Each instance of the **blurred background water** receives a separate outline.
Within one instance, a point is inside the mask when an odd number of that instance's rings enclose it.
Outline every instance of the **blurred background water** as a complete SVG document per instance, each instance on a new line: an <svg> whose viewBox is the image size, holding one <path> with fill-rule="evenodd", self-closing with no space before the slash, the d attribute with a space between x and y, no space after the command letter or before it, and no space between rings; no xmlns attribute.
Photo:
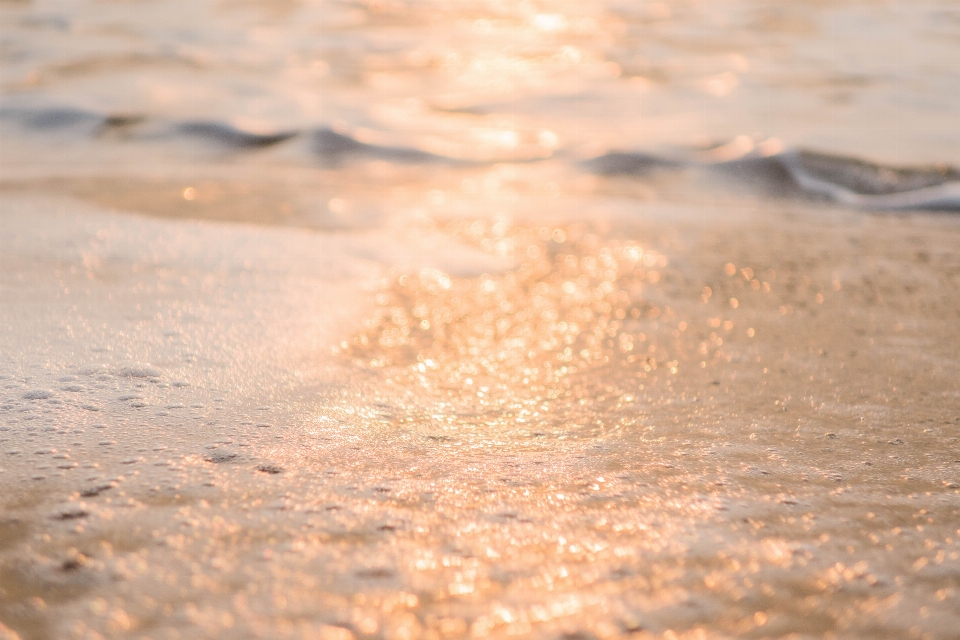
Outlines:
<svg viewBox="0 0 960 640"><path fill-rule="evenodd" d="M553 159L567 171L572 162L618 150L671 154L733 142L723 160L744 155L766 141L767 153L799 147L894 165L960 163L960 65L960 8L946 0L774 3L746 0L651 2L479 1L259 2L254 0L180 3L140 2L38 2L3 2L0 86L5 178L52 176L211 177L226 165L237 175L265 167L312 168L345 148L329 141L331 131L346 136L366 160L512 163ZM333 193L320 197L298 196L308 217L337 216L324 210ZM569 182L569 172L562 178L536 178L541 183ZM384 148L412 152L391 155Z"/></svg>

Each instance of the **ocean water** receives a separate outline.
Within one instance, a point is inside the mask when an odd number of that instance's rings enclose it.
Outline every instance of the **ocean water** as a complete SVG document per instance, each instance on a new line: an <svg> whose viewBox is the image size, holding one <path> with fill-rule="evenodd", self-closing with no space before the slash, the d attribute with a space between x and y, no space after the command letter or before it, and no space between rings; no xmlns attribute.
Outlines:
<svg viewBox="0 0 960 640"><path fill-rule="evenodd" d="M713 1L238 1L174 2L0 2L0 638L565 638L954 638L960 625L960 147L960 10L953 1Z"/></svg>

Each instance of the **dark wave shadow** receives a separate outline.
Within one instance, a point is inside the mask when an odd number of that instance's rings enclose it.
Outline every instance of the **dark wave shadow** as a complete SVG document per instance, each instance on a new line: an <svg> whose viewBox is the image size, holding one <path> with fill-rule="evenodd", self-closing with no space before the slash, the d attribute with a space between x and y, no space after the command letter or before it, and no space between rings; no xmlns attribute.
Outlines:
<svg viewBox="0 0 960 640"><path fill-rule="evenodd" d="M344 134L339 133L329 128L321 128L313 134L313 150L322 162L329 164L337 164L350 158L364 157L404 163L431 163L466 164L462 161L422 151L414 148L382 146L364 143Z"/></svg>
<svg viewBox="0 0 960 640"><path fill-rule="evenodd" d="M222 146L239 149L250 148L262 148L276 145L296 137L301 133L297 131L287 131L268 134L262 134L252 133L223 123L198 121L180 124L177 128L180 133L190 136L204 139Z"/></svg>
<svg viewBox="0 0 960 640"><path fill-rule="evenodd" d="M647 177L658 172L678 169L684 167L684 163L644 153L612 152L599 157L588 160L583 163L588 170L599 175L610 176L626 176Z"/></svg>

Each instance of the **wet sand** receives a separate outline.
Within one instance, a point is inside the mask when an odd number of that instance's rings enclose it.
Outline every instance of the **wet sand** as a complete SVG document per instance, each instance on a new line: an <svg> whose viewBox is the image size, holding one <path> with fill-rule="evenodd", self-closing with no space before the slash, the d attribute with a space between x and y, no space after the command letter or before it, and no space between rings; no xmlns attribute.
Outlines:
<svg viewBox="0 0 960 640"><path fill-rule="evenodd" d="M373 237L199 222L170 222L97 211L75 200L5 195L3 202L3 485L3 535L1 619L22 638L103 637L555 637L951 637L958 624L960 369L958 222L946 214L872 215L822 207L729 201L704 216L702 206L650 205L629 219L617 214L613 195L605 215L548 225L460 218L432 222L457 260L426 248L418 260L385 259Z"/></svg>

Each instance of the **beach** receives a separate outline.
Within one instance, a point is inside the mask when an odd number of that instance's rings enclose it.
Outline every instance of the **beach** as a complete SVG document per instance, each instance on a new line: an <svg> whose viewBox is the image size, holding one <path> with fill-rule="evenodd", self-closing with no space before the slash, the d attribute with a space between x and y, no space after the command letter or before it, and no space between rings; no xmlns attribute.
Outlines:
<svg viewBox="0 0 960 640"><path fill-rule="evenodd" d="M163 5L4 5L0 141L0 638L680 638L953 638L960 622L960 220L957 214L960 143L953 122L959 13L946 2L764 6L756 2L626 4L612 1L583 4L558 2L198 4L178 13Z"/></svg>

